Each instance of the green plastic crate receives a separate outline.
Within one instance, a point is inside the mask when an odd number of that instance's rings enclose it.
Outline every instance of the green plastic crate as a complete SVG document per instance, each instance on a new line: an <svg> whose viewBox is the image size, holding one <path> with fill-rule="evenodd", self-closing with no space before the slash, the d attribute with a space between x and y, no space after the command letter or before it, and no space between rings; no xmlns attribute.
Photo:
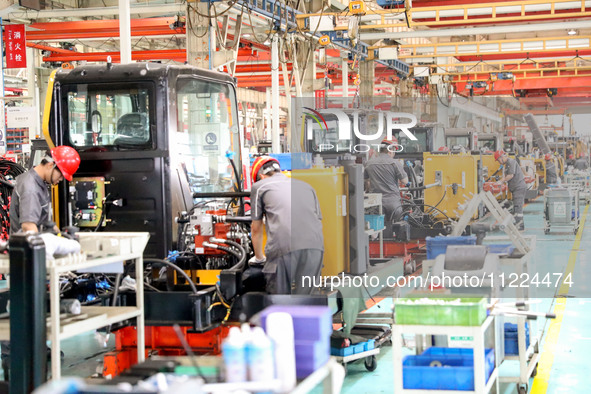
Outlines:
<svg viewBox="0 0 591 394"><path fill-rule="evenodd" d="M435 298L423 297L411 297L395 300L395 320L396 324L416 325L439 325L476 326L481 325L486 318L487 314L485 298L468 298L450 297L446 298L442 297Z"/></svg>

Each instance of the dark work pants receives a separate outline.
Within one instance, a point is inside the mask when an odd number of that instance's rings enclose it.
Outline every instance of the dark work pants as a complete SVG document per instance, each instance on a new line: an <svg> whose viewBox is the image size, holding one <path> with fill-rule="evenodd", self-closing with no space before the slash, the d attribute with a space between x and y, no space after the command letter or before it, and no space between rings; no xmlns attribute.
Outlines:
<svg viewBox="0 0 591 394"><path fill-rule="evenodd" d="M392 224L401 220L403 211L402 206L400 194L382 196L382 207L384 215L385 232L384 236L390 239L393 235Z"/></svg>
<svg viewBox="0 0 591 394"><path fill-rule="evenodd" d="M523 208L525 199L526 189L524 188L520 188L515 190L511 190L512 195L512 199L514 207L514 214L515 220L518 224L523 221Z"/></svg>
<svg viewBox="0 0 591 394"><path fill-rule="evenodd" d="M273 294L311 294L313 287L307 286L303 286L302 279L305 277L314 278L311 283L318 283L322 267L323 255L323 251L315 249L303 249L294 251L282 256L267 261L263 270L267 284L266 287L267 292ZM307 279L306 284L311 282Z"/></svg>

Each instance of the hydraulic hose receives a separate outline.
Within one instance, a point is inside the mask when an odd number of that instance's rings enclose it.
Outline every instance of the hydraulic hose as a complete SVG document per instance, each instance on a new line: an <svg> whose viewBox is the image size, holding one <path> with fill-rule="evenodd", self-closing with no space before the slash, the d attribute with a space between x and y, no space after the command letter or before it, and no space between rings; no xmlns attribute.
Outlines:
<svg viewBox="0 0 591 394"><path fill-rule="evenodd" d="M187 274L186 272L182 270L179 266L170 262L166 260L153 258L148 258L143 260L145 263L149 263L164 264L173 268L174 269L186 279L191 288L194 293L194 294L198 294L197 288L191 279Z"/></svg>

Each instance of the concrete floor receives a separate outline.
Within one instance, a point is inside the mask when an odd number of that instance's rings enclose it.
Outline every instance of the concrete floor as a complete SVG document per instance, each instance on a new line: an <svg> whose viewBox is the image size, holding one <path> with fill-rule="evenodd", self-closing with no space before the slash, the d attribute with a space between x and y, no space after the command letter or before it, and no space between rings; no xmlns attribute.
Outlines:
<svg viewBox="0 0 591 394"><path fill-rule="evenodd" d="M525 206L526 235L536 235L536 249L530 273L563 272L572 272L573 284L564 298L552 298L556 288L539 290L536 295L539 302L534 308L539 311L557 312L557 319L546 322L545 319L538 319L538 332L543 332L540 361L536 378L529 381L529 392L537 394L548 393L587 393L591 384L591 377L586 359L591 352L591 305L590 274L586 271L591 263L591 252L587 247L591 242L591 232L589 228L579 231L577 242L571 230L564 228L551 229L550 234L545 235L543 229L543 200L541 197ZM392 349L388 346L383 348L378 357L378 365L375 371L368 373L362 362L350 364L342 393L346 394L377 393L391 393L393 389L393 372ZM500 375L513 375L518 373L518 365L514 362L505 364L500 371ZM500 384L501 394L516 393L517 389L515 384ZM379 302L383 310L391 305L391 300L385 299ZM581 218L588 219L588 212L581 206ZM404 353L413 354L414 349L406 348ZM378 312L374 307L372 312Z"/></svg>
<svg viewBox="0 0 591 394"><path fill-rule="evenodd" d="M529 392L537 394L544 393L588 393L591 382L586 356L591 354L591 302L589 284L591 279L586 267L591 261L590 251L585 246L591 244L591 230L587 229L579 232L580 242L576 242L572 231L565 229L553 229L549 235L544 235L542 214L543 202L542 197L525 206L526 234L537 235L537 244L532 272L564 272L572 269L574 283L566 298L553 299L554 288L539 292L540 303L535 306L540 311L556 311L559 318L544 325L544 320L539 320L538 331L544 331L541 350L542 356L537 377L529 381ZM386 345L378 356L378 365L376 371L368 372L361 361L349 365L342 393L346 394L377 393L392 393L393 387L392 348ZM91 333L64 341L62 345L65 355L63 366L63 375L87 377L97 372L97 364L102 358L102 353L113 348L112 339L107 348L100 346ZM382 312L391 307L391 299L384 299L377 304L382 308L374 306L371 312ZM501 384L501 394L517 393L515 384ZM515 374L517 370L517 365L504 365L500 375ZM413 354L413 349L406 348L404 353ZM580 214L587 216L587 210Z"/></svg>

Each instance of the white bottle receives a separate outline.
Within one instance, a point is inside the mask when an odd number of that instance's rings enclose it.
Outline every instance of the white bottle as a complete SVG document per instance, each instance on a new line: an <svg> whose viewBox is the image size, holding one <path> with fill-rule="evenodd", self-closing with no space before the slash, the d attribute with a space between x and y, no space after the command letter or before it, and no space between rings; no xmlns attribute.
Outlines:
<svg viewBox="0 0 591 394"><path fill-rule="evenodd" d="M225 368L226 382L243 382L247 381L246 350L245 343L240 330L238 327L231 327L228 337L224 341L222 345L222 351Z"/></svg>
<svg viewBox="0 0 591 394"><path fill-rule="evenodd" d="M268 336L272 341L274 348L276 377L282 383L278 391L283 392L289 392L296 386L296 374L295 353L294 336L293 321L290 314L283 312L270 313L266 320L266 331Z"/></svg>
<svg viewBox="0 0 591 394"><path fill-rule="evenodd" d="M252 331L252 335L247 346L247 361L249 377L249 381L272 381L275 376L275 364L273 352L273 346L271 341L267 336L261 327L255 327Z"/></svg>

